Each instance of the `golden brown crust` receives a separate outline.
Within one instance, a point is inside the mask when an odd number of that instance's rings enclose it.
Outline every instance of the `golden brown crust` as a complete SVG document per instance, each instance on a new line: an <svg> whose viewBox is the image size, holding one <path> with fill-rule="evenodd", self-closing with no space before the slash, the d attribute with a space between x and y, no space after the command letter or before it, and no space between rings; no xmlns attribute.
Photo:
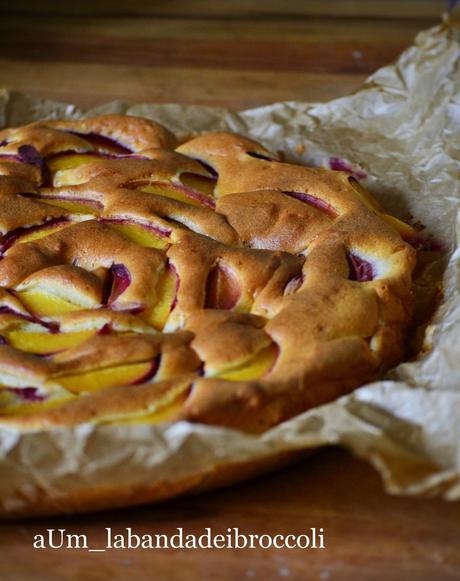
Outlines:
<svg viewBox="0 0 460 581"><path fill-rule="evenodd" d="M0 132L0 332L6 345L0 347L0 422L25 430L86 422L183 419L261 431L302 411L335 398L372 379L402 358L404 335L412 313L412 274L416 252L399 234L410 237L413 229L388 216L362 187L346 173L282 163L258 143L229 133L206 134L178 145L173 135L157 124L141 118L111 115L78 121L45 121Z"/></svg>

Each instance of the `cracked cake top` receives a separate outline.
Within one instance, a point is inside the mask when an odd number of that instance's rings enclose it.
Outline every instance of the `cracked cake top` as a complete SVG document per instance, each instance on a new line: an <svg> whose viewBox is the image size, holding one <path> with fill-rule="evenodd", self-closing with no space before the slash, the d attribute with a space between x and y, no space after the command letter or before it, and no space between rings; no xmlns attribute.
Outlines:
<svg viewBox="0 0 460 581"><path fill-rule="evenodd" d="M350 173L284 163L258 143L231 133L204 134L179 145L174 135L153 121L129 116L108 115L84 120L46 121L0 131L0 424L27 430L87 422L174 421L178 418L259 432L302 411L335 398L376 377L403 357L405 333L412 317L412 272L415 264L414 229L386 213Z"/></svg>

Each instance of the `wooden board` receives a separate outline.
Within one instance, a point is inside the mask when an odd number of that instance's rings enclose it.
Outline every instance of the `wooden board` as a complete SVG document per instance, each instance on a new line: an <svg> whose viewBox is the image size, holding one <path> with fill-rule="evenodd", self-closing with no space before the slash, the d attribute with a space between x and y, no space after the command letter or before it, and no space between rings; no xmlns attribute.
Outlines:
<svg viewBox="0 0 460 581"><path fill-rule="evenodd" d="M436 0L314 1L160 2L87 1L31 3L30 1L1 2L3 14L0 24L0 84L32 94L90 106L117 98L130 102L178 102L228 106L238 109L284 100L327 100L354 91L371 72L393 60L401 50L410 45L417 31L434 24L445 3ZM438 501L394 498L384 494L378 476L369 466L336 449L324 451L288 469L233 488L148 507L75 518L61 518L0 526L0 579L17 581L66 580L231 580L235 579L410 580L458 579L460 575L460 505ZM132 550L91 553L84 550L33 550L33 535L51 528L67 528L67 533L87 533L93 547L103 546L106 526L117 532L129 527L139 534L160 532L173 533L180 525L188 532L200 532L211 526L216 534L234 526L247 533L300 534L311 527L324 528L326 543L325 550Z"/></svg>
<svg viewBox="0 0 460 581"><path fill-rule="evenodd" d="M0 19L0 84L38 96L73 102L81 106L91 106L115 99L131 102L178 102L225 106L241 109L284 100L303 101L329 100L355 91L369 74L395 59L413 40L418 31L436 22L421 5L440 14L442 8L436 0L421 2L399 2L382 17L382 2L355 1L355 14L351 11L350 3L334 2L279 2L278 7L288 7L291 11L274 13L272 4L252 0L246 3L247 11L232 11L233 18L223 18L217 1L199 15L188 2L182 3L185 12L179 13L178 3L140 3L147 11L158 10L152 15L115 16L113 11L123 3L116 1L110 15L78 16L62 14L57 16L41 11L35 15L25 12ZM167 17L162 9L166 4L177 12ZM329 15L321 16L320 6L329 5ZM128 15L136 3L124 3ZM376 14L369 13L369 5L375 6ZM298 17L291 12L296 5L299 12ZM18 2L5 5L17 9ZM311 13L305 12L305 6L311 6ZM91 2L95 9L101 5L97 2Z"/></svg>
<svg viewBox="0 0 460 581"><path fill-rule="evenodd" d="M73 2L58 2L54 0L42 0L38 3L34 3L29 0L0 0L0 6L4 12L19 14L66 14L127 15L138 14L151 16L164 15L169 17L185 15L204 19L215 16L236 19L245 18L249 16L265 17L270 16L282 16L307 17L313 15L332 17L357 17L366 16L384 18L405 18L409 19L420 18L430 19L435 18L447 7L446 0L276 0L170 0L166 2L147 0L138 0L134 3L123 0L80 0Z"/></svg>

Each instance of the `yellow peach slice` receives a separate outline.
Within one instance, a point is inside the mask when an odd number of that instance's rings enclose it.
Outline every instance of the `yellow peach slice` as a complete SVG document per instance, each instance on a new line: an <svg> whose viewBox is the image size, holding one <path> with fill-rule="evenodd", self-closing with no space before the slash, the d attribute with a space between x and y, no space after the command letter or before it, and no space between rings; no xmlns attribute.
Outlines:
<svg viewBox="0 0 460 581"><path fill-rule="evenodd" d="M43 411L54 408L75 398L76 397L72 394L61 395L47 398L42 401L29 402L20 400L0 386L0 416L8 416L25 415L29 413L33 413L39 411Z"/></svg>
<svg viewBox="0 0 460 581"><path fill-rule="evenodd" d="M38 198L48 204L62 208L74 214L87 214L92 215L97 214L97 210L93 207L89 203L87 204L69 199L60 198L56 197L47 197L45 198Z"/></svg>
<svg viewBox="0 0 460 581"><path fill-rule="evenodd" d="M82 154L71 153L58 156L47 161L52 176L52 180L54 187L59 187L79 184L85 182L87 179L83 173L82 175L79 169L82 165L93 164L98 161L98 157L90 154Z"/></svg>
<svg viewBox="0 0 460 581"><path fill-rule="evenodd" d="M93 162L97 159L94 155L71 153L68 154L59 155L48 160L47 159L47 163L49 170L53 173L64 170L73 169L82 165Z"/></svg>
<svg viewBox="0 0 460 581"><path fill-rule="evenodd" d="M375 198L354 178L349 178L349 182L352 187L358 195L362 202L370 209L374 211L379 214L382 210L382 208Z"/></svg>
<svg viewBox="0 0 460 581"><path fill-rule="evenodd" d="M151 248L162 249L166 248L170 244L170 240L157 234L152 230L137 224L125 223L116 224L114 223L106 223L110 228L122 233L131 240L142 246Z"/></svg>
<svg viewBox="0 0 460 581"><path fill-rule="evenodd" d="M209 308L231 310L237 305L241 296L241 285L238 279L235 275L232 270L223 264L217 264L209 271L206 288L205 308Z"/></svg>
<svg viewBox="0 0 460 581"><path fill-rule="evenodd" d="M90 331L85 331L65 333L45 333L21 331L13 331L8 334L8 341L11 346L17 349L37 354L45 354L52 353L72 347L84 341L94 334L94 330Z"/></svg>
<svg viewBox="0 0 460 581"><path fill-rule="evenodd" d="M128 424L133 424L150 423L155 424L171 420L178 415L186 398L185 397L179 399L179 400L164 406L160 407L154 411L147 414L133 416L126 418L117 419L117 423Z"/></svg>
<svg viewBox="0 0 460 581"><path fill-rule="evenodd" d="M156 290L158 298L157 302L153 307L147 317L149 323L157 330L162 330L169 316L176 295L177 277L175 273L169 269L165 269L160 275Z"/></svg>
<svg viewBox="0 0 460 581"><path fill-rule="evenodd" d="M30 312L44 316L54 316L86 308L98 307L102 298L102 281L94 274L80 267L63 264L44 268L33 273L24 279L16 288L17 296Z"/></svg>
<svg viewBox="0 0 460 581"><path fill-rule="evenodd" d="M74 393L93 392L111 387L125 385L129 385L140 382L145 378L147 380L153 364L149 361L140 363L130 364L93 370L75 374L54 378L58 383L65 388Z"/></svg>
<svg viewBox="0 0 460 581"><path fill-rule="evenodd" d="M410 225L402 221L395 217L388 214L380 214L380 217L391 226L400 234L402 238L406 239L410 239L416 237L417 233Z"/></svg>
<svg viewBox="0 0 460 581"><path fill-rule="evenodd" d="M72 224L69 222L64 222L60 224L51 225L47 227L45 226L35 229L29 233L25 233L18 238L16 243L25 243L40 239L47 236L52 234Z"/></svg>
<svg viewBox="0 0 460 581"><path fill-rule="evenodd" d="M214 189L217 181L200 175L187 172L180 174L180 180L182 184L188 188L198 191L208 196L213 197Z"/></svg>
<svg viewBox="0 0 460 581"><path fill-rule="evenodd" d="M51 294L38 288L39 289L34 289L18 292L18 297L27 309L30 312L40 317L54 317L71 312L81 310L83 307Z"/></svg>
<svg viewBox="0 0 460 581"><path fill-rule="evenodd" d="M410 239L416 236L416 231L408 224L391 215L384 213L382 208L372 195L356 180L352 178L349 179L351 185L365 205L376 213L386 222L391 226L405 239Z"/></svg>
<svg viewBox="0 0 460 581"><path fill-rule="evenodd" d="M254 300L250 293L246 289L242 289L242 293L237 303L234 308L233 307L234 312L241 313L250 313L254 304Z"/></svg>
<svg viewBox="0 0 460 581"><path fill-rule="evenodd" d="M272 367L276 359L278 352L278 348L274 343L261 350L248 360L235 367L218 372L215 377L232 381L248 381L258 379L264 376Z"/></svg>
<svg viewBox="0 0 460 581"><path fill-rule="evenodd" d="M190 205L199 206L203 205L195 199L188 196L178 188L172 185L159 183L160 184L155 184L145 185L137 189L147 193L151 193L176 200Z"/></svg>
<svg viewBox="0 0 460 581"><path fill-rule="evenodd" d="M152 409L138 412L128 416L116 417L117 423L130 424L151 423L155 424L169 421L176 417L181 410L183 405L187 398L190 382L187 381L170 390L167 394L156 402ZM105 421L112 422L114 418L110 418Z"/></svg>

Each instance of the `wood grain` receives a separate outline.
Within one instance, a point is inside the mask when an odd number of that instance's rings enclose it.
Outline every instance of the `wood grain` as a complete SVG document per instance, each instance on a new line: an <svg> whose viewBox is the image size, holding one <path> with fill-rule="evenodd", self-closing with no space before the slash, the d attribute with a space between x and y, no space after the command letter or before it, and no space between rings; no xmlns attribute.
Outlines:
<svg viewBox="0 0 460 581"><path fill-rule="evenodd" d="M37 16L25 15L0 19L0 77L2 85L38 96L73 102L85 107L116 99L132 102L178 102L225 106L241 109L284 100L305 101L329 100L355 91L368 75L391 61L412 42L416 32L430 23L425 20L383 19L359 16L344 19L309 16L294 19L288 14L262 18L250 17L229 20L215 16L165 17L94 17L52 16L41 14Z"/></svg>
<svg viewBox="0 0 460 581"><path fill-rule="evenodd" d="M4 12L28 14L32 13L63 14L100 14L106 16L115 14L124 16L133 14L179 16L185 15L203 18L214 16L237 19L252 16L262 17L284 15L288 15L296 17L316 15L328 17L343 17L370 16L374 18L405 18L410 19L419 18L434 19L446 8L447 4L444 0L293 0L176 0L163 1L139 0L130 3L125 0L82 0L76 2L58 2L54 0L40 0L40 3L34 3L29 0L0 0L0 6Z"/></svg>
<svg viewBox="0 0 460 581"><path fill-rule="evenodd" d="M460 567L460 503L450 504L439 501L396 498L386 495L375 472L366 464L337 449L323 451L296 465L275 474L227 489L144 508L70 518L51 519L0 526L0 558L2 579L23 581L88 580L134 581L148 579L179 581L255 579L323 580L410 581L457 580ZM228 527L237 527L244 533L301 534L311 527L324 528L327 547L323 550L279 549L202 550L110 550L105 553L89 553L84 550L35 550L31 547L34 534L43 533L46 528L66 528L69 534L87 534L92 547L103 547L105 543L105 527L112 527L115 534L130 526L136 534L175 533L180 526L187 532L202 533L206 527L212 527L214 533L225 533Z"/></svg>
<svg viewBox="0 0 460 581"><path fill-rule="evenodd" d="M86 31L82 42L77 33L64 33L44 36L37 48L36 31L11 29L2 32L0 39L0 53L2 57L16 60L29 59L45 62L95 63L113 65L131 65L135 63L150 67L184 67L207 68L219 65L219 69L259 70L280 71L327 72L339 74L360 73L369 73L379 66L395 59L405 46L399 39L382 47L359 39L352 44L348 41L320 42L307 39L286 40L264 39L217 39L135 38L107 35L101 44L100 33L91 34ZM354 53L366 54L366 59L355 57ZM13 42L14 37L19 38Z"/></svg>
<svg viewBox="0 0 460 581"><path fill-rule="evenodd" d="M7 87L29 93L35 96L71 102L83 107L89 107L116 99L128 102L175 102L230 107L237 110L284 100L317 101L333 98L354 91L363 80L363 75L347 75L317 74L299 75L292 73L265 71L223 71L216 68L191 70L187 68L174 68L164 67L157 69L139 66L113 66L75 63L70 67L64 63L57 63L44 67L37 66L33 61L23 61L14 63L0 58L0 77Z"/></svg>

